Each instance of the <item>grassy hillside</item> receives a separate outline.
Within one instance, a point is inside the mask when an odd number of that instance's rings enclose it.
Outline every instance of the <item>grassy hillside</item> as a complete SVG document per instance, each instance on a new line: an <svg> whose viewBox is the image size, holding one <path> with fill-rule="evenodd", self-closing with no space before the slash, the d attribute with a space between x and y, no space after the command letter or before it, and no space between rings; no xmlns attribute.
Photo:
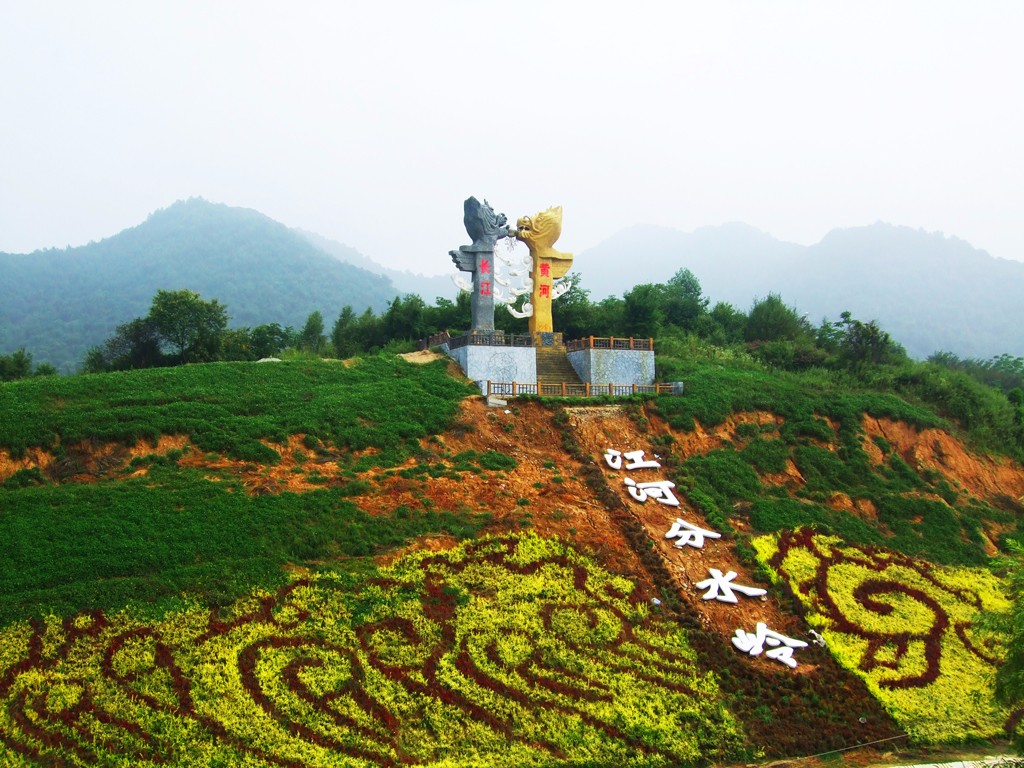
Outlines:
<svg viewBox="0 0 1024 768"><path fill-rule="evenodd" d="M528 400L489 410L440 361L421 366L380 355L343 363L215 364L124 373L27 380L0 385L0 525L9 555L0 562L0 761L10 765L519 765L662 766L734 763L842 749L877 740L891 747L998 738L1013 715L995 704L989 686L1000 648L975 625L976 611L1006 606L989 558L1009 538L1022 538L1024 467L971 450L958 425L892 395L763 369L749 362L695 357L674 363L688 383L685 395L602 405ZM660 466L636 478L674 480L681 508L636 503L601 455L610 447L658 455ZM760 621L809 645L796 651L797 669L738 652L730 638ZM735 606L701 598L708 567L737 572L736 582L768 589L765 600L743 599ZM700 549L674 547L664 534L676 515L723 536ZM810 643L812 627L828 642Z"/></svg>
<svg viewBox="0 0 1024 768"><path fill-rule="evenodd" d="M348 499L355 470L347 469L329 488L306 494L248 496L235 477L179 464L183 450L157 451L161 436L188 436L190 453L210 452L261 465L276 465L282 456L266 444L300 432L310 456L308 471L318 482L316 460L326 441L355 469L357 452L372 449L359 466L397 463L419 448L416 439L442 430L451 423L464 388L435 366L417 370L397 359L369 358L348 369L341 364L224 364L18 382L0 387L0 443L13 461L46 448L51 460L10 473L0 494L0 514L11 554L0 568L0 622L32 612L74 611L84 607L110 607L198 590L217 603L229 601L255 585L280 582L282 564L333 557L366 555L426 531L470 532L481 524L475 516L427 513L390 520L369 517ZM91 449L106 441L136 446L132 454L94 456Z"/></svg>

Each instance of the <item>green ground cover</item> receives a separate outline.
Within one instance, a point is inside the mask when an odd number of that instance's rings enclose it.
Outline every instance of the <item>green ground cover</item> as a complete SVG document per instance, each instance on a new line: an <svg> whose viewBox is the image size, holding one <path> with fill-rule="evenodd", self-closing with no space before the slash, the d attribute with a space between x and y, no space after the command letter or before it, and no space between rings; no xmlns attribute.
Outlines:
<svg viewBox="0 0 1024 768"><path fill-rule="evenodd" d="M285 563L312 565L362 558L402 544L422 533L448 533L461 537L472 536L486 521L486 516L399 508L386 517L369 516L349 500L345 488L327 488L307 493L249 496L234 480L208 480L204 473L173 467L155 467L144 477L90 484L49 485L0 491L0 530L4 531L5 557L0 560L0 625L28 615L52 612L64 614L87 608L115 608L127 603L164 600L186 591L203 595L211 605L229 602L255 585L270 586L281 582Z"/></svg>
<svg viewBox="0 0 1024 768"><path fill-rule="evenodd" d="M127 469L148 468L146 476L59 485L39 469L21 470L0 486L0 529L4 533L5 557L0 560L0 624L27 616L168 600L184 591L203 595L208 604L226 604L254 586L280 584L284 565L357 560L399 545L422 533L443 532L466 538L487 521L480 515L398 509L388 517L371 517L351 502L353 481L302 495L286 493L251 498L231 476L180 468L178 451L135 459ZM337 363L215 364L120 373L26 380L0 385L0 444L16 454L33 445L53 450L60 460L69 445L81 442L155 440L162 434L185 434L204 450L244 460L273 463L281 457L260 440L284 441L290 434L305 433L307 446L314 454L329 445L346 470L396 463L420 449L416 438L445 431L467 389L446 375L443 364L413 366L396 357L376 356L347 367ZM453 466L459 470L514 466L508 457L487 453L453 457ZM355 461L348 452L366 448L376 449ZM328 482L313 463L310 476Z"/></svg>
<svg viewBox="0 0 1024 768"><path fill-rule="evenodd" d="M352 366L316 361L277 363L223 363L112 373L22 380L0 386L0 445L18 455L30 446L57 450L85 439L131 442L157 439L161 434L187 434L198 447L248 461L273 462L280 457L260 440L283 442L288 435L304 433L341 449L378 448L392 459L401 454L408 440L444 432L455 416L458 400L474 391L446 375L444 362L414 366L392 355L361 358Z"/></svg>

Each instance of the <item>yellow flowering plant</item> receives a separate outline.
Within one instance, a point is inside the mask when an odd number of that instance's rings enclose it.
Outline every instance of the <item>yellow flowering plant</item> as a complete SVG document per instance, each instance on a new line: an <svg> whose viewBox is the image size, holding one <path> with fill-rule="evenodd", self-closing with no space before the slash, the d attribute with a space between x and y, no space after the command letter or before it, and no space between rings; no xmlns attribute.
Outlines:
<svg viewBox="0 0 1024 768"><path fill-rule="evenodd" d="M979 611L1004 609L1007 603L999 579L985 569L943 567L880 548L846 545L840 539L805 528L753 540L759 559L779 582L786 582L807 610L807 621L821 633L833 655L843 666L861 676L870 690L914 739L923 742L953 742L1001 735L1010 713L995 701L991 685L1001 651L994 637L980 632L974 623Z"/></svg>
<svg viewBox="0 0 1024 768"><path fill-rule="evenodd" d="M0 754L5 764L134 765L429 766L555 764L663 766L736 757L744 748L739 726L722 702L714 674L698 669L683 630L651 613L628 580L609 574L565 544L531 535L478 539L445 553L410 553L359 585L326 573L293 582L275 592L257 591L218 612L193 603L147 622L128 613L82 615L13 624L0 635Z"/></svg>

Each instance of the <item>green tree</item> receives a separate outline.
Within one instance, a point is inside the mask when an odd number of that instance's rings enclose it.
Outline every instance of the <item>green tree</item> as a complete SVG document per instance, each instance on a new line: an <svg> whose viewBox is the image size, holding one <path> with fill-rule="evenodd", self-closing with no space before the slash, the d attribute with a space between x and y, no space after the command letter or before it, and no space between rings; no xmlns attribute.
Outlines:
<svg viewBox="0 0 1024 768"><path fill-rule="evenodd" d="M1018 387L1016 387L1006 394L1008 399L1015 409L1015 421L1019 424L1024 423L1024 390Z"/></svg>
<svg viewBox="0 0 1024 768"><path fill-rule="evenodd" d="M666 323L688 331L695 330L700 317L707 313L709 299L702 296L702 288L698 278L688 269L682 268L665 284L663 303Z"/></svg>
<svg viewBox="0 0 1024 768"><path fill-rule="evenodd" d="M355 327L358 319L351 305L344 305L332 329L331 337L336 353L340 359L347 359L360 351L359 343L355 335Z"/></svg>
<svg viewBox="0 0 1024 768"><path fill-rule="evenodd" d="M32 356L23 347L13 353L0 356L0 381L11 381L19 379L26 378L31 375L32 369Z"/></svg>
<svg viewBox="0 0 1024 768"><path fill-rule="evenodd" d="M152 319L148 317L135 319L117 326L113 335L106 340L102 346L91 349L87 355L84 365L85 372L95 372L138 369L156 367L166 364L161 348L160 336Z"/></svg>
<svg viewBox="0 0 1024 768"><path fill-rule="evenodd" d="M623 331L624 335L641 338L646 337L655 337L659 334L665 319L663 304L664 287L656 284L641 284L636 286L624 295Z"/></svg>
<svg viewBox="0 0 1024 768"><path fill-rule="evenodd" d="M744 334L745 341L752 342L793 341L810 334L810 328L806 320L802 319L795 308L785 305L779 295L771 293L765 298L755 301L749 314Z"/></svg>
<svg viewBox="0 0 1024 768"><path fill-rule="evenodd" d="M256 325L250 332L250 351L253 360L276 356L292 342L293 332L288 328L283 328L277 323Z"/></svg>
<svg viewBox="0 0 1024 768"><path fill-rule="evenodd" d="M351 334L356 350L367 352L381 347L387 340L385 336L382 321L374 313L371 308L367 308L356 320L353 324Z"/></svg>
<svg viewBox="0 0 1024 768"><path fill-rule="evenodd" d="M719 346L726 346L742 342L747 322L747 316L727 302L717 302L709 313L698 318L697 329L698 334Z"/></svg>
<svg viewBox="0 0 1024 768"><path fill-rule="evenodd" d="M853 318L850 312L846 311L841 314L841 320L837 325L842 327L839 343L839 355L850 367L860 367L867 363L879 364L906 360L906 354L902 347L891 339L890 335L879 327L875 321L864 323Z"/></svg>
<svg viewBox="0 0 1024 768"><path fill-rule="evenodd" d="M1024 705L1024 546L1010 539L1007 544L1009 554L997 561L997 567L1004 569L1011 607L1006 613L991 613L984 616L983 623L1003 641L1007 650L1006 656L996 673L995 686L996 699L1013 710ZM1024 755L1024 723L1018 721L1014 738L1018 750Z"/></svg>
<svg viewBox="0 0 1024 768"><path fill-rule="evenodd" d="M423 321L427 335L445 331L455 334L469 327L471 314L470 301L470 294L465 291L460 291L455 302L443 297L436 297L434 307L426 307L423 314Z"/></svg>
<svg viewBox="0 0 1024 768"><path fill-rule="evenodd" d="M426 306L422 298L416 294L408 294L404 296L399 296L390 302L382 317L383 332L387 340L417 340L426 336L425 312Z"/></svg>
<svg viewBox="0 0 1024 768"><path fill-rule="evenodd" d="M625 302L622 297L609 296L598 302L597 313L598 330L593 335L606 337L627 335L625 331Z"/></svg>
<svg viewBox="0 0 1024 768"><path fill-rule="evenodd" d="M216 359L222 361L247 361L256 359L252 352L252 338L248 328L239 328L237 329L225 329L220 336L220 349Z"/></svg>
<svg viewBox="0 0 1024 768"><path fill-rule="evenodd" d="M228 320L227 309L216 300L204 301L198 293L186 290L171 291L159 290L152 300L149 316L162 340L177 351L179 362L183 363L216 359L220 346L220 336L226 327Z"/></svg>
<svg viewBox="0 0 1024 768"><path fill-rule="evenodd" d="M577 273L570 273L565 279L571 281L571 286L568 291L552 302L552 312L553 326L555 330L563 333L565 339L576 339L591 335L597 335L593 319L594 307L589 298L590 292L583 288L581 275Z"/></svg>
<svg viewBox="0 0 1024 768"><path fill-rule="evenodd" d="M59 375L59 372L54 365L47 363L42 363L36 366L32 374L33 377L52 376Z"/></svg>
<svg viewBox="0 0 1024 768"><path fill-rule="evenodd" d="M314 311L308 315L304 326L299 335L299 342L302 349L319 354L325 340L324 333L324 322L322 314L318 311Z"/></svg>

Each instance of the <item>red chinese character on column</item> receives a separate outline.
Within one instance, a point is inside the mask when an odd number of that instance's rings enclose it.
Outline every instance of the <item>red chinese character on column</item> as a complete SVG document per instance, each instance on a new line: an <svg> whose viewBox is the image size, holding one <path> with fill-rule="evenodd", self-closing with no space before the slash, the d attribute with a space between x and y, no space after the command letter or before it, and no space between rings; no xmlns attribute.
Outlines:
<svg viewBox="0 0 1024 768"><path fill-rule="evenodd" d="M540 275L543 277L550 277L550 264L546 263L540 263Z"/></svg>
<svg viewBox="0 0 1024 768"><path fill-rule="evenodd" d="M543 298L550 298L550 285L540 285L540 296Z"/></svg>
<svg viewBox="0 0 1024 768"><path fill-rule="evenodd" d="M489 259L482 259L479 264L479 272L482 274L487 274L491 273L491 267Z"/></svg>
<svg viewBox="0 0 1024 768"><path fill-rule="evenodd" d="M489 281L481 281L480 286L480 295L492 295L491 287L492 283Z"/></svg>

